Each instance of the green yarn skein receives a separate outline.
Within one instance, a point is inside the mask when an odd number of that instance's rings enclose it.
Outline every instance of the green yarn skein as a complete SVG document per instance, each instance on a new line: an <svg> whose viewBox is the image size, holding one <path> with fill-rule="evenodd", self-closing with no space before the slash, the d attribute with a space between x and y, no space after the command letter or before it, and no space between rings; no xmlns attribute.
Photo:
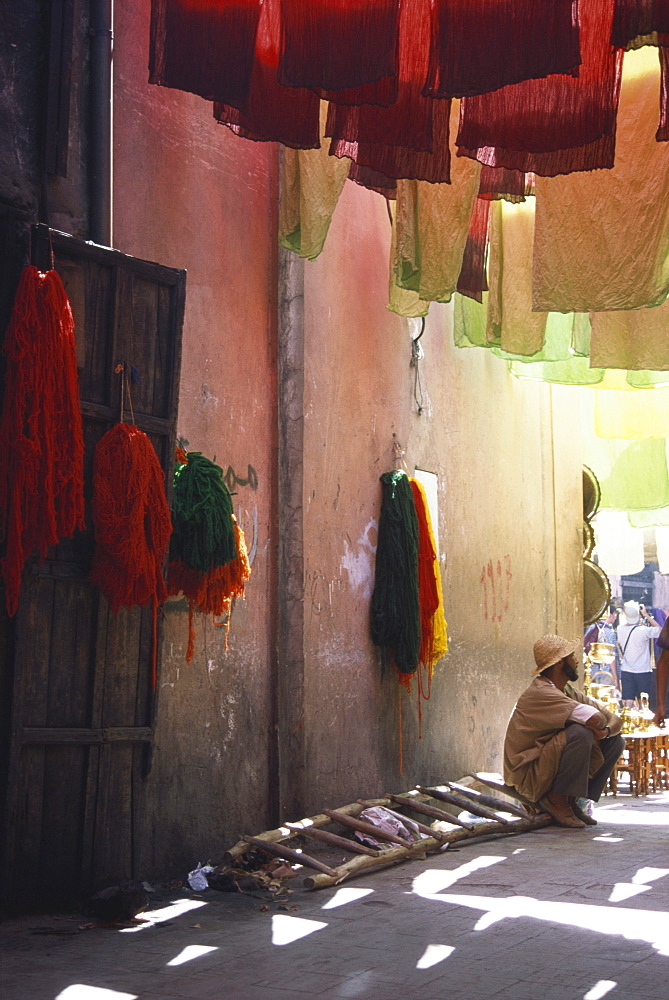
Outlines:
<svg viewBox="0 0 669 1000"><path fill-rule="evenodd" d="M221 468L198 452L188 452L186 465L177 465L174 477L173 528L170 549L170 559L179 559L189 568L203 572L226 564L233 560L237 554L232 516L233 512L232 496L223 480L223 472Z"/></svg>

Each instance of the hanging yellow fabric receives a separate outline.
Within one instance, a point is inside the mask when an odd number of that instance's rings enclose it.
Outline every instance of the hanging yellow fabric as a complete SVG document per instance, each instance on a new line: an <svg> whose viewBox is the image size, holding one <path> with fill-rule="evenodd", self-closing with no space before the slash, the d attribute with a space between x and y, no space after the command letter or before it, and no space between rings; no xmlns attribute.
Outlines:
<svg viewBox="0 0 669 1000"><path fill-rule="evenodd" d="M421 300L447 302L452 298L460 273L471 218L478 189L481 164L464 157L457 157L453 146L451 161L451 184L433 184L426 181L398 180L394 228L393 255L391 259L391 281L401 288L416 293ZM459 102L453 101L451 112L450 133L453 138L457 133Z"/></svg>
<svg viewBox="0 0 669 1000"><path fill-rule="evenodd" d="M509 204L501 200L492 203L490 211L490 236L488 277L489 287L486 339L508 353L524 356L534 355L543 348L547 316L546 312L532 312L532 253L534 234L534 198L519 204Z"/></svg>
<svg viewBox="0 0 669 1000"><path fill-rule="evenodd" d="M565 311L602 311L653 306L663 302L669 289L669 143L655 141L660 80L657 50L646 48L626 54L618 115L615 166L610 170L597 170L553 178L537 178L533 300L535 309ZM624 361L615 367L629 367Z"/></svg>
<svg viewBox="0 0 669 1000"><path fill-rule="evenodd" d="M603 382L593 390L595 399L594 412L594 432L597 437L607 439L621 439L632 440L669 437L669 387L663 388L636 389L627 382L626 371L611 369L606 372Z"/></svg>
<svg viewBox="0 0 669 1000"><path fill-rule="evenodd" d="M594 367L657 370L669 370L669 339L666 334L669 327L669 300L660 305L646 309L591 313L591 362Z"/></svg>
<svg viewBox="0 0 669 1000"><path fill-rule="evenodd" d="M279 244L310 260L317 258L322 251L335 208L344 186L351 162L328 154L330 140L323 137L328 104L321 102L321 145L319 149L298 150L284 147L281 176L281 190L279 214Z"/></svg>

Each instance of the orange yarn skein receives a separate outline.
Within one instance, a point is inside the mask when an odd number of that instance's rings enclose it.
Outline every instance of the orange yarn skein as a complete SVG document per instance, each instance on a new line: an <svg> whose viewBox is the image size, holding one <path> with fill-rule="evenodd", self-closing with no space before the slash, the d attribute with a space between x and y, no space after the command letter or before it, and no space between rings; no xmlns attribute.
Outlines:
<svg viewBox="0 0 669 1000"><path fill-rule="evenodd" d="M115 613L122 606L144 606L153 601L155 608L167 595L162 570L172 529L171 520L164 489L164 475L154 448L146 434L134 425L120 423L111 428L99 441L94 455L92 511L95 528L96 544L90 578L102 591Z"/></svg>

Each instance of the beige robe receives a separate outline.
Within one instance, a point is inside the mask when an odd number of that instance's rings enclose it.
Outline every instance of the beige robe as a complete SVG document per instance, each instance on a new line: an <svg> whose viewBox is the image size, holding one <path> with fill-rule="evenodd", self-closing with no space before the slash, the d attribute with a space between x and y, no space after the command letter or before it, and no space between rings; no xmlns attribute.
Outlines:
<svg viewBox="0 0 669 1000"><path fill-rule="evenodd" d="M566 744L566 723L577 703L592 705L617 729L617 717L598 702L568 684L563 692L545 678L538 675L519 698L508 724L504 747L504 781L535 803L545 796L555 781L562 753ZM591 778L603 763L603 756L596 740L592 748L589 773Z"/></svg>

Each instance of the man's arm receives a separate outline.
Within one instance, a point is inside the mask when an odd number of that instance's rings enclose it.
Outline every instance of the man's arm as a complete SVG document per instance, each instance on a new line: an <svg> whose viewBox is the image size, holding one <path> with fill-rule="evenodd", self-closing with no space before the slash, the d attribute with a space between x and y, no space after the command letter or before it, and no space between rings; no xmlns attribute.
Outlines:
<svg viewBox="0 0 669 1000"><path fill-rule="evenodd" d="M665 718L665 704L667 687L667 683L669 675L669 649L664 648L657 664L656 673L657 707L653 721L658 725L663 725Z"/></svg>

